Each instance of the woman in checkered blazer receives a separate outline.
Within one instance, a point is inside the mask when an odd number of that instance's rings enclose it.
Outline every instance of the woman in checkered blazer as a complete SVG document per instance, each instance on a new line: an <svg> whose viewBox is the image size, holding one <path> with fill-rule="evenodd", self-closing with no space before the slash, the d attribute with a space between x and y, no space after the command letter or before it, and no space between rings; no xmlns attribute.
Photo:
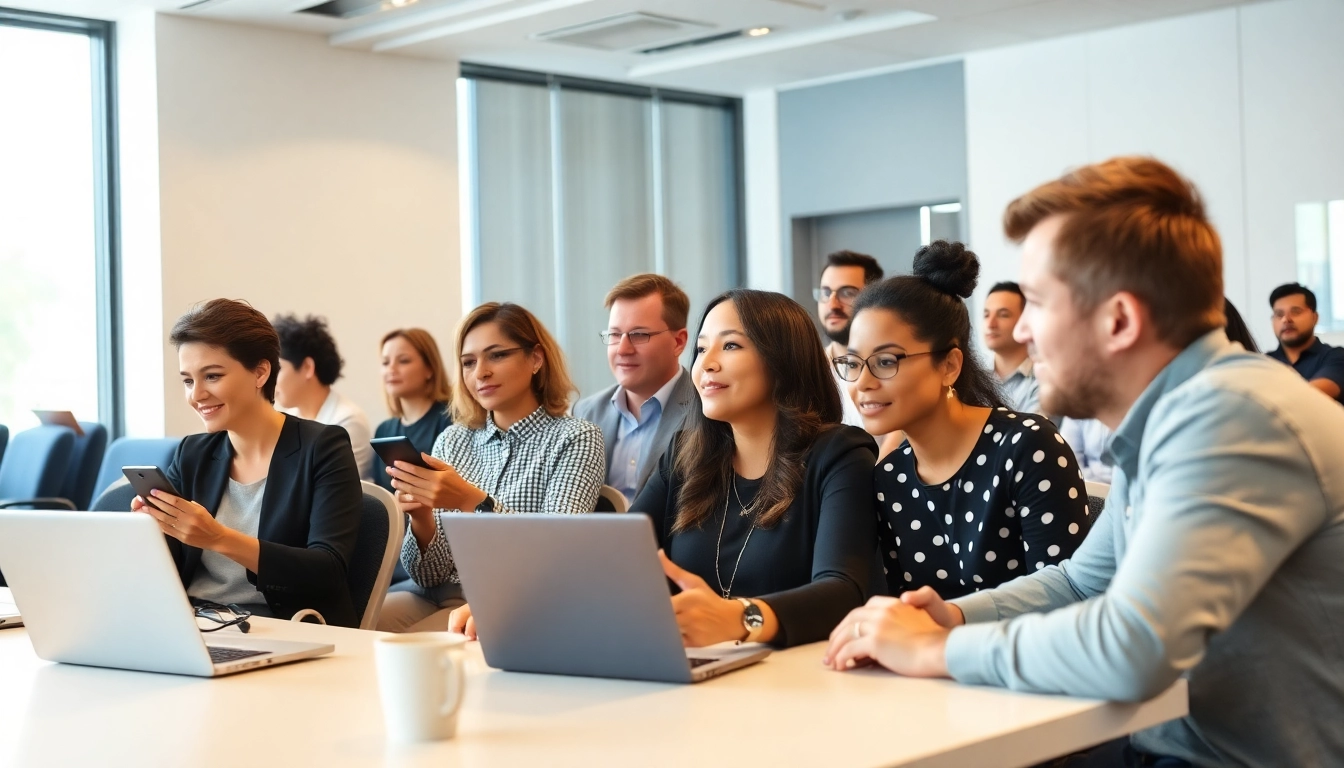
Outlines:
<svg viewBox="0 0 1344 768"><path fill-rule="evenodd" d="M390 631L444 629L450 609L464 604L451 549L439 523L439 512L575 514L593 512L606 470L603 439L598 426L566 415L574 388L558 344L531 312L513 303L487 303L476 308L461 322L456 337L456 379L453 389L452 424L437 438L431 455L423 455L428 469L400 462L387 470L399 500L411 517L400 560L413 580L408 590L389 594L378 627Z"/></svg>

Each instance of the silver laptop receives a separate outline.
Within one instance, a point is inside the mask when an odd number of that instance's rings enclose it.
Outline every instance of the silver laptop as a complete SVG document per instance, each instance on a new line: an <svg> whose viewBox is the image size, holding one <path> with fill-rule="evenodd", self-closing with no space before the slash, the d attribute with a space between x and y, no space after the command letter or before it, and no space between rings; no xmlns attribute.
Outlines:
<svg viewBox="0 0 1344 768"><path fill-rule="evenodd" d="M200 631L173 561L157 524L147 515L123 512L13 511L0 511L0 564L38 657L49 661L132 670L214 677L332 653L334 646L256 638L230 630L205 635Z"/></svg>
<svg viewBox="0 0 1344 768"><path fill-rule="evenodd" d="M671 606L669 584L656 557L656 543L650 519L644 515L524 515L442 514L442 524L453 551L465 595L471 607L487 664L502 670L684 683L697 682L761 661L770 650L760 645L685 649Z"/></svg>
<svg viewBox="0 0 1344 768"><path fill-rule="evenodd" d="M19 627L23 625L22 619L16 605L13 600L11 591L6 587L0 588L0 629L5 629Z"/></svg>

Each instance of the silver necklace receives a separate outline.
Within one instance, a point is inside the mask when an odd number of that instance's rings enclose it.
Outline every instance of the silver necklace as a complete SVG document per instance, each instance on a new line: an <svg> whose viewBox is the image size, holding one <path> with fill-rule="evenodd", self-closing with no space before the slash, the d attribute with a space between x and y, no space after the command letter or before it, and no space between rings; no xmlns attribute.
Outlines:
<svg viewBox="0 0 1344 768"><path fill-rule="evenodd" d="M727 587L723 584L720 572L720 553L723 535L726 523L729 499L726 493L723 516L716 546L716 553L715 566L716 576L723 599L731 599L731 591L741 560L755 527L754 521L740 551ZM748 515L748 508L742 504L736 488L735 477L732 477L731 484L733 497L736 498L742 510L740 514L744 517Z"/></svg>

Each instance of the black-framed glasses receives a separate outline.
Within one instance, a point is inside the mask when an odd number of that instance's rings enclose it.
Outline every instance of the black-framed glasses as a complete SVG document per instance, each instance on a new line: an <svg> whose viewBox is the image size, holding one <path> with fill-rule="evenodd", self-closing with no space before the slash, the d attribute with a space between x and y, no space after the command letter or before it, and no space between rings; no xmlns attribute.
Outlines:
<svg viewBox="0 0 1344 768"><path fill-rule="evenodd" d="M837 373L846 381L858 382L865 364L874 377L884 380L891 379L897 375L902 360L911 357L935 354L950 351L954 346L939 350L932 350L916 353L897 353L881 352L864 359L855 355L845 355L833 359L832 363Z"/></svg>
<svg viewBox="0 0 1344 768"><path fill-rule="evenodd" d="M220 626L199 629L203 632L215 632L236 625L242 633L248 633L250 629L250 624L248 620L252 617L252 613L241 608L236 604L225 605L206 601L199 601L195 607L195 616L214 622Z"/></svg>
<svg viewBox="0 0 1344 768"><path fill-rule="evenodd" d="M649 343L652 337L670 331L670 329L665 329L660 331L630 331L626 332L606 331L600 332L599 335L605 345L612 346L620 344L623 337L628 339L633 345L641 345Z"/></svg>
<svg viewBox="0 0 1344 768"><path fill-rule="evenodd" d="M833 296L837 296L841 303L850 304L856 299L861 292L862 288L851 286L843 286L833 291L830 287L822 287L814 288L813 295L817 302L829 302Z"/></svg>
<svg viewBox="0 0 1344 768"><path fill-rule="evenodd" d="M491 364L498 364L503 362L516 352L524 351L523 347L508 348L491 350L484 355L488 359ZM474 368L477 362L477 358L473 357L460 361L462 368L466 370L470 370Z"/></svg>

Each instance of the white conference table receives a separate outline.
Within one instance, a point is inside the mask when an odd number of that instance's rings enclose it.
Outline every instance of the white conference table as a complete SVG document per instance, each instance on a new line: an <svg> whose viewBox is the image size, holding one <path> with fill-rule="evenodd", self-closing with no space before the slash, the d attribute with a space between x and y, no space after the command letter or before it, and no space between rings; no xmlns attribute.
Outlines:
<svg viewBox="0 0 1344 768"><path fill-rule="evenodd" d="M697 685L675 685L499 672L486 667L477 643L468 644L468 688L455 741L406 746L386 744L372 655L375 632L254 619L255 636L330 642L337 648L331 656L212 680L47 663L36 658L24 628L0 630L0 765L201 766L293 765L494 766L854 766L1025 766L1187 714L1187 694L1184 680L1148 703L1134 705L1026 694L900 677L872 668L838 674L821 668L821 644L778 652L757 665ZM221 645L231 630L215 633Z"/></svg>

